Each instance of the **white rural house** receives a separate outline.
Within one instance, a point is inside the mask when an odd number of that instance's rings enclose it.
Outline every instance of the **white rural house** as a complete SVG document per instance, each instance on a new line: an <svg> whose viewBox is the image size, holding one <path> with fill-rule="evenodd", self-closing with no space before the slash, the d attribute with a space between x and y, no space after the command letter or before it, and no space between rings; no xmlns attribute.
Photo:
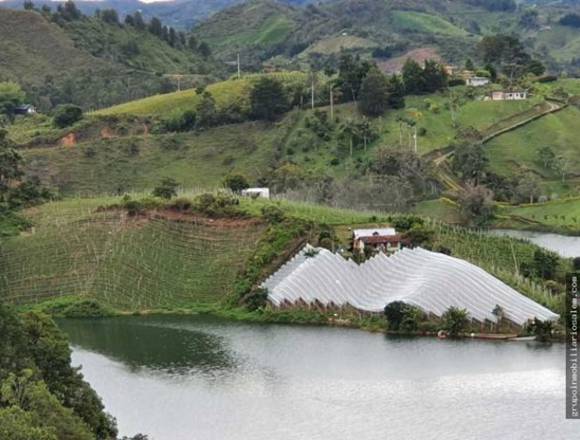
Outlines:
<svg viewBox="0 0 580 440"><path fill-rule="evenodd" d="M504 91L495 91L491 93L491 101L499 101L522 100L526 100L528 97L528 91L512 91L508 92Z"/></svg>
<svg viewBox="0 0 580 440"><path fill-rule="evenodd" d="M241 195L245 197L256 198L262 198L269 199L270 197L270 192L269 188L248 188L244 190L242 190Z"/></svg>
<svg viewBox="0 0 580 440"><path fill-rule="evenodd" d="M353 231L353 251L355 252L364 253L365 249L369 248L375 251L391 253L401 249L402 236L393 228L379 228L377 229L357 229Z"/></svg>
<svg viewBox="0 0 580 440"><path fill-rule="evenodd" d="M490 82L489 78L477 76L474 76L466 79L466 83L468 86L477 87L488 85Z"/></svg>

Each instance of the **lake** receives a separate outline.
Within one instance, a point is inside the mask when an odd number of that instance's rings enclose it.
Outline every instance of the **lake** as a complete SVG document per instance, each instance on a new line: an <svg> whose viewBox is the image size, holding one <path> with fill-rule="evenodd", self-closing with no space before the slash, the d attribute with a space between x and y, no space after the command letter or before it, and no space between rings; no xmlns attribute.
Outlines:
<svg viewBox="0 0 580 440"><path fill-rule="evenodd" d="M241 323L208 317L182 316L151 316L59 321L59 325L69 335L73 349L73 364L82 366L85 377L102 397L108 411L117 418L121 435L144 433L156 440L307 440L446 439L468 440L524 439L569 440L580 437L580 421L565 421L564 416L564 348L563 344L543 345L532 342L497 342L466 340L438 340L434 338L396 338L350 329Z"/></svg>
<svg viewBox="0 0 580 440"><path fill-rule="evenodd" d="M559 234L529 231L504 229L497 229L495 230L490 230L490 233L495 235L506 236L528 240L533 243L546 249L553 251L566 258L580 257L580 237L576 236L568 236Z"/></svg>

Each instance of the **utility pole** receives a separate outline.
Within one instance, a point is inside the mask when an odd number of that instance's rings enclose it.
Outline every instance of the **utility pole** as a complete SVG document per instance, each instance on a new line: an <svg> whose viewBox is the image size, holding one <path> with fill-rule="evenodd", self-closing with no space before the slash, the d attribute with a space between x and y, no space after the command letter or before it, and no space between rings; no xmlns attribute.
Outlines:
<svg viewBox="0 0 580 440"><path fill-rule="evenodd" d="M315 97L314 80L314 73L312 73L311 80L311 106L313 110L314 108Z"/></svg>
<svg viewBox="0 0 580 440"><path fill-rule="evenodd" d="M240 58L240 54L238 51L237 56L237 72L238 80L241 79L241 73Z"/></svg>
<svg viewBox="0 0 580 440"><path fill-rule="evenodd" d="M334 108L333 99L334 101L333 92L333 88L331 84L330 91L330 111L331 121L334 121Z"/></svg>

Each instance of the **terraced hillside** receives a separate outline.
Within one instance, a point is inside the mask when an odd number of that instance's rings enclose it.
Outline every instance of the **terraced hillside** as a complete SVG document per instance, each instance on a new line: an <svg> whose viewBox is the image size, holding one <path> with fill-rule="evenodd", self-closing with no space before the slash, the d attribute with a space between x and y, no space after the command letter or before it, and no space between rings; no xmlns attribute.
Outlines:
<svg viewBox="0 0 580 440"><path fill-rule="evenodd" d="M3 241L0 250L0 265L2 272L0 279L0 290L3 300L18 303L29 303L51 298L71 295L94 298L120 309L139 309L175 307L181 304L205 304L219 302L231 291L237 274L254 248L264 229L262 225L253 221L209 221L197 218L183 218L161 214L138 218L129 218L119 211L98 211L97 207L107 199L73 200L46 205L26 212L35 227L30 233Z"/></svg>

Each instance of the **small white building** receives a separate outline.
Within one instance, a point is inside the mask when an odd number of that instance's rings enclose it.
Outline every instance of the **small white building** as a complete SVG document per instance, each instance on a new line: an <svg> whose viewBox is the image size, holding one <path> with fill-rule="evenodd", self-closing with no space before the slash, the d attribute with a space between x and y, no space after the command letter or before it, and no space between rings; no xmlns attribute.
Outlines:
<svg viewBox="0 0 580 440"><path fill-rule="evenodd" d="M490 82L489 78L477 76L472 76L474 77L467 78L466 81L466 85L474 87L479 87L484 86L489 84Z"/></svg>
<svg viewBox="0 0 580 440"><path fill-rule="evenodd" d="M261 198L270 199L270 192L269 188L250 188L242 190L241 195L245 197L256 198Z"/></svg>
<svg viewBox="0 0 580 440"><path fill-rule="evenodd" d="M355 252L364 253L365 249L370 248L375 251L380 252L391 253L401 249L402 237L394 228L379 228L375 229L357 229L353 231L353 251Z"/></svg>
<svg viewBox="0 0 580 440"><path fill-rule="evenodd" d="M528 97L528 91L512 91L508 92L504 91L495 91L491 93L491 101L501 101L522 100L526 100Z"/></svg>

